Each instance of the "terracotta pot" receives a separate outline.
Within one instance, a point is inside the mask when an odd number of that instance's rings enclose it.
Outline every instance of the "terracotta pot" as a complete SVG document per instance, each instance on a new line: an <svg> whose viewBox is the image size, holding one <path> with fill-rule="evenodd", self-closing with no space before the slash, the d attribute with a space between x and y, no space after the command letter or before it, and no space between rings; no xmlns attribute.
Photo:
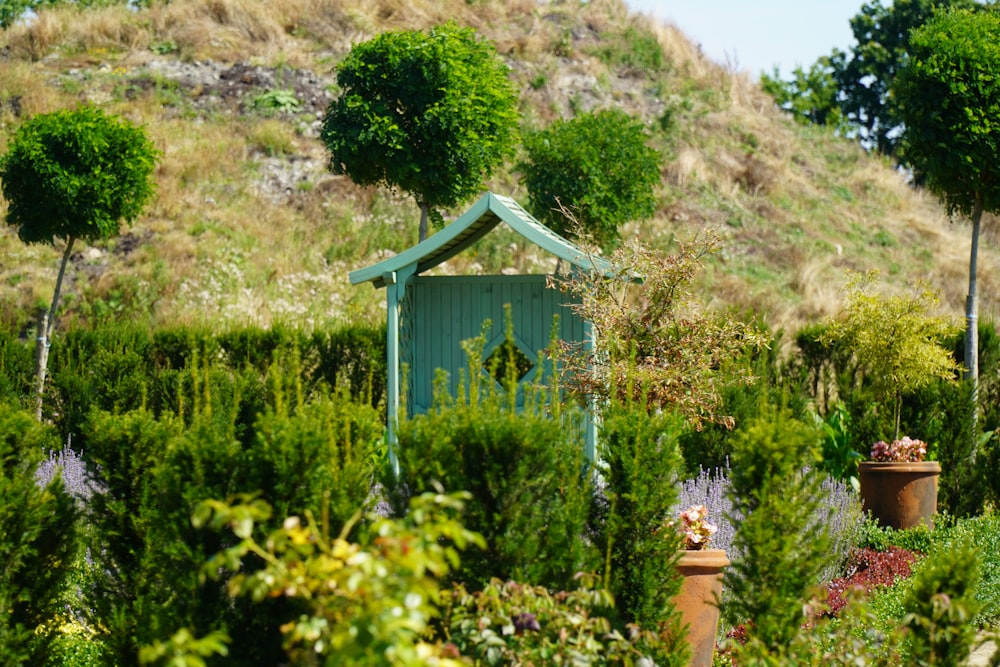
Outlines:
<svg viewBox="0 0 1000 667"><path fill-rule="evenodd" d="M692 650L691 667L710 667L713 660L719 617L718 603L721 599L722 589L723 568L730 564L724 549L708 549L696 551L682 551L677 567L680 573L684 578L681 590L674 599L674 604L682 616L683 623L688 626L688 640Z"/></svg>
<svg viewBox="0 0 1000 667"><path fill-rule="evenodd" d="M859 464L860 490L864 510L870 511L880 525L900 529L912 527L922 523L933 529L933 519L936 512L938 480L941 470L940 463L933 461L903 463L885 462L863 462Z"/></svg>

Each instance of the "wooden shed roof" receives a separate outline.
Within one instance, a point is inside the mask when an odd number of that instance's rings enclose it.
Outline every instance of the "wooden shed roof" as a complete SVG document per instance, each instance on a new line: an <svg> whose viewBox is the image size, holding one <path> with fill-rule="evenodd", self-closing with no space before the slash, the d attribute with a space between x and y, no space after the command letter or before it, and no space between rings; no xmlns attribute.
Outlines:
<svg viewBox="0 0 1000 667"><path fill-rule="evenodd" d="M415 265L413 273L419 274L436 266L461 252L484 236L502 222L526 239L558 258L585 270L607 272L611 266L605 260L591 256L570 241L552 231L532 216L511 198L488 192L460 217L429 238L405 251L367 267L350 272L349 278L352 285L371 281L376 288L385 286L389 275Z"/></svg>

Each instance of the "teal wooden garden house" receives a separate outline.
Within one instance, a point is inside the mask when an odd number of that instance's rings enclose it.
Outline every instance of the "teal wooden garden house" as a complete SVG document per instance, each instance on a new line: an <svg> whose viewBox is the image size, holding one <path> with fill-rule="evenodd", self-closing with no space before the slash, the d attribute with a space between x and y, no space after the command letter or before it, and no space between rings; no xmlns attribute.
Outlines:
<svg viewBox="0 0 1000 667"><path fill-rule="evenodd" d="M387 320L387 427L392 465L397 465L393 448L403 392L409 414L419 414L432 406L435 378L440 368L447 373L454 391L460 369L469 367L469 361L460 343L482 334L484 321L491 321L482 352L484 369L490 356L507 341L505 310L509 303L519 364L519 378L528 382L540 371L538 352L547 348L552 339L554 316L558 315L558 339L590 345L591 327L569 308L569 296L547 284L547 275L426 276L422 274L466 249L501 224L578 271L608 271L605 261L594 257L540 223L511 198L488 192L460 217L419 244L399 254L349 274L351 284L372 283L376 288L386 288ZM593 458L594 428L589 423L585 439L588 456ZM401 386L403 364L407 367L406 386Z"/></svg>

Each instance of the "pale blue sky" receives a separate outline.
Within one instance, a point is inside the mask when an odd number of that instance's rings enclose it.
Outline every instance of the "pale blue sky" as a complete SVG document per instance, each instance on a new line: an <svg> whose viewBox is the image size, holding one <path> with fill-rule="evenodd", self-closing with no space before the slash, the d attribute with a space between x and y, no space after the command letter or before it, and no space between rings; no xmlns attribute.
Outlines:
<svg viewBox="0 0 1000 667"><path fill-rule="evenodd" d="M818 57L830 53L834 47L846 50L854 43L849 22L860 10L866 0L625 0L632 10L651 14L675 24L714 61L724 65L734 65L751 73L755 79L762 70L770 74L775 64L781 68L782 78L787 78L797 64L808 68Z"/></svg>

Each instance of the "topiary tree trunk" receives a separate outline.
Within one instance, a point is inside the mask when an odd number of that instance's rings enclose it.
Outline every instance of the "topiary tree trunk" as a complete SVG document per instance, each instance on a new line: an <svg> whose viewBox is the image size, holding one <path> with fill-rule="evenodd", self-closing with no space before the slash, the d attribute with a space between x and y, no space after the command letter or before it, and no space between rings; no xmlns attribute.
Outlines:
<svg viewBox="0 0 1000 667"><path fill-rule="evenodd" d="M41 309L37 329L36 367L35 372L36 381L35 388L36 402L35 409L36 419L40 421L42 417L43 403L51 335L59 300L66 267L71 254L75 239L70 237L65 248L59 270L51 304L48 310Z"/></svg>

